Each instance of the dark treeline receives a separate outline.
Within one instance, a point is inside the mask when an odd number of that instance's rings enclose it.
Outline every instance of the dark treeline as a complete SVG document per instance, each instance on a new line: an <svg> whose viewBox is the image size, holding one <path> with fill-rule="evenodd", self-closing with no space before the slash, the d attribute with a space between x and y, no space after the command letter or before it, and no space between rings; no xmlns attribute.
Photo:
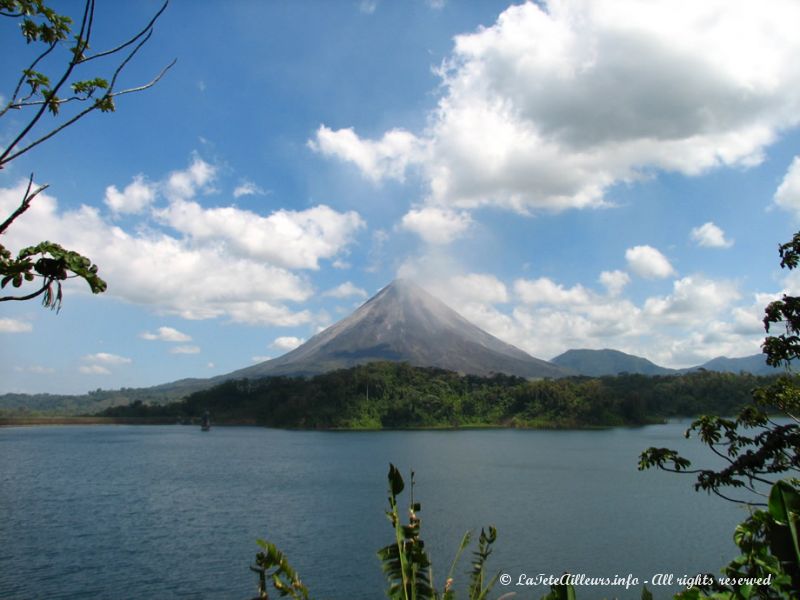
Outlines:
<svg viewBox="0 0 800 600"><path fill-rule="evenodd" d="M652 376L626 374L596 378L582 377L532 381L502 374L491 377L465 376L439 369L413 367L402 363L378 362L307 378L296 377L272 377L254 380L232 380L210 389L194 393L182 401L163 405L140 402L106 409L101 415L119 417L173 417L177 419L196 419L208 409L216 423L248 423L287 428L404 428L486 426L563 428L646 424L672 417L693 416L703 413L732 414L751 400L752 390L769 382L771 378L753 375L700 371L682 375Z"/></svg>

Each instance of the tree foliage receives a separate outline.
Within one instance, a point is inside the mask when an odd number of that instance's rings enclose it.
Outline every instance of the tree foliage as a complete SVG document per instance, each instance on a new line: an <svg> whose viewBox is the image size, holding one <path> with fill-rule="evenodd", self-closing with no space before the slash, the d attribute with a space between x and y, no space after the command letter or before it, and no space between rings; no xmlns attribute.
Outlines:
<svg viewBox="0 0 800 600"><path fill-rule="evenodd" d="M784 332L778 335L770 335L766 337L762 347L764 352L767 356L767 363L773 366L783 366L789 369L793 360L800 358L800 297L791 296L784 294L781 300L773 301L766 307L763 322L768 334L772 325L780 325L784 326ZM792 270L796 268L800 262L800 231L793 236L791 241L779 246L779 253L781 260L781 267ZM799 405L795 396L794 401L780 410L791 409L795 415Z"/></svg>
<svg viewBox="0 0 800 600"><path fill-rule="evenodd" d="M45 241L33 246L26 247L19 251L15 257L0 243L0 288L5 288L10 283L12 287L19 288L26 282L31 282L37 278L41 279L41 285L34 291L20 296L1 296L0 301L17 300L29 300L42 294L42 304L46 307L59 310L63 298L61 282L69 278L78 277L85 280L94 294L106 291L107 284L98 274L98 267L87 257L49 241ZM30 195L31 179L23 202L24 210L36 194ZM13 221L17 215L13 215L0 226L0 235Z"/></svg>
<svg viewBox="0 0 800 600"><path fill-rule="evenodd" d="M116 97L145 90L156 84L176 61L168 64L150 81L141 85L119 89L120 75L151 37L154 25L167 6L166 2L141 30L108 49L95 52L91 45L96 0L86 0L77 26L69 16L58 13L42 0L0 0L0 16L16 24L27 47L37 47L29 62L24 65L8 93L0 95L5 101L0 107L0 119L11 114L22 124L7 136L10 142L0 150L0 169L58 134L92 112L114 112ZM48 240L18 251L15 255L0 243L0 288L20 288L26 283L38 281L38 287L31 292L0 296L0 301L27 300L40 296L45 307L59 309L63 298L61 283L68 278L82 278L93 293L101 293L108 287L90 259ZM19 206L0 226L0 235L30 207L31 203L48 185L34 186L32 173ZM104 71L103 76L85 72L89 63Z"/></svg>
<svg viewBox="0 0 800 600"><path fill-rule="evenodd" d="M702 595L715 598L791 598L800 587L800 445L800 383L791 370L792 361L800 357L800 298L784 294L782 299L770 303L765 310L764 324L767 335L762 346L768 365L785 367L785 374L770 384L754 390L751 403L742 408L735 420L714 416L703 416L692 423L686 435L696 434L703 444L724 461L724 468L692 468L691 462L673 450L665 448L650 448L640 456L640 469L656 467L665 470L696 475L695 489L716 494L722 498L752 506L752 515L737 528L734 539L742 553L723 570L727 577L771 578L770 586L717 583L683 594L682 598L696 598ZM800 232L789 242L779 246L781 266L791 270L800 265ZM783 333L770 335L772 327L783 327Z"/></svg>

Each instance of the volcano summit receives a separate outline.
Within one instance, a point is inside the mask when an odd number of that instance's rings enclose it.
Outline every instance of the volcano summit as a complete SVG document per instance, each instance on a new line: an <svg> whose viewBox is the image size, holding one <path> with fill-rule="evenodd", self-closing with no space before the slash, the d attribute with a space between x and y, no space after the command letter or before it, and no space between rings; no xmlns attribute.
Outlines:
<svg viewBox="0 0 800 600"><path fill-rule="evenodd" d="M437 367L466 374L485 375L501 373L529 378L556 377L567 375L567 370L534 357L480 329L414 283L405 279L398 279L389 284L349 316L318 334L299 347L280 357L230 373L221 378L257 378L274 375L312 375L374 361L389 361L406 362L414 366Z"/></svg>

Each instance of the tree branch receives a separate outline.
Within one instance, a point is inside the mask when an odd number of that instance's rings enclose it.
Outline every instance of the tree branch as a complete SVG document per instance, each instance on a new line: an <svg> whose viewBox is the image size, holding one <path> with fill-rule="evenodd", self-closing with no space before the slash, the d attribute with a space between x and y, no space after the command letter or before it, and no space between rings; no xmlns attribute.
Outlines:
<svg viewBox="0 0 800 600"><path fill-rule="evenodd" d="M29 150L54 136L61 131L68 127L87 114L97 108L95 104L82 111L72 118L62 124L45 135L31 143L15 153L0 159L0 170L3 164L10 162L21 155L29 151Z"/></svg>
<svg viewBox="0 0 800 600"><path fill-rule="evenodd" d="M759 506L766 507L767 505L766 503L745 501L729 497L723 494L717 489L711 489L712 492L721 498L734 503L746 505L751 506Z"/></svg>
<svg viewBox="0 0 800 600"><path fill-rule="evenodd" d="M9 107L10 108L19 109L28 106L37 106L43 104L53 104L53 102L45 100L28 101L25 99ZM61 105L76 101L84 102L87 100L94 98L91 96L72 96L68 98L62 98L56 101L55 104Z"/></svg>
<svg viewBox="0 0 800 600"><path fill-rule="evenodd" d="M153 33L151 29L120 64L115 71L113 75L106 95L111 95L113 91L117 78L121 72L129 62L150 38Z"/></svg>
<svg viewBox="0 0 800 600"><path fill-rule="evenodd" d="M87 0L84 10L82 21L75 48L73 50L73 56L67 66L65 71L57 83L48 93L51 97L56 95L58 91L68 79L74 69L78 63L79 58L89 43L88 37L84 40L84 33L86 29L89 18L89 12L94 10L94 0ZM38 122L45 112L47 105L43 104L30 121L8 146L0 157L0 169L5 164L37 144L30 145L22 151L11 155L13 150Z"/></svg>
<svg viewBox="0 0 800 600"><path fill-rule="evenodd" d="M15 102L26 79L26 75L35 68L39 61L46 57L49 53L53 51L57 45L56 43L52 43L49 48L42 52L31 64L28 68L24 70L6 107L4 107L0 113L0 118L11 108L16 108Z"/></svg>
<svg viewBox="0 0 800 600"><path fill-rule="evenodd" d="M112 55L118 52L137 41L140 37L146 34L148 30L152 30L155 23L167 7L170 0L166 0L160 9L143 29L133 37L115 48L92 55L84 58L81 62L82 63L88 62L92 60L106 56Z"/></svg>
<svg viewBox="0 0 800 600"><path fill-rule="evenodd" d="M103 102L111 100L117 96L144 91L158 83L177 60L177 58L163 68L154 79L145 84L115 92L114 87L121 72L150 38L153 32L153 26L168 5L168 0L164 3L160 9L143 29L133 37L115 48L85 58L83 54L88 48L93 22L94 0L87 0L80 31L76 45L73 49L73 56L66 70L56 85L45 93L43 99L31 102L12 102L0 112L0 117L11 108L20 108L24 106L40 106L28 124L8 146L0 157L0 169L8 163L59 133L96 109L109 110ZM104 95L96 99L92 105L82 110L55 128L19 149L14 151L41 118L49 106L66 104L75 101L85 101L93 97L72 96L66 99L54 100L58 91L69 78L76 66L94 59L114 54L138 41L133 49L116 68ZM31 64L31 69L53 48L51 47ZM24 74L15 91L14 100L18 95L19 90L25 79Z"/></svg>
<svg viewBox="0 0 800 600"><path fill-rule="evenodd" d="M13 212L11 216L0 225L0 235L11 225L11 223L28 209L32 200L40 193L49 187L49 185L44 185L31 192L33 181L33 172L29 179L26 191L19 207Z"/></svg>
<svg viewBox="0 0 800 600"><path fill-rule="evenodd" d="M718 451L714 444L708 444L707 446L712 452L726 461L730 464L734 464L734 460L727 455L722 453L723 452ZM725 446L728 444L723 444L721 445Z"/></svg>
<svg viewBox="0 0 800 600"><path fill-rule="evenodd" d="M42 294L48 289L50 284L46 282L41 289L33 293L29 294L25 296L10 296L0 297L0 302L7 301L23 301L32 299Z"/></svg>
<svg viewBox="0 0 800 600"><path fill-rule="evenodd" d="M139 92L153 87L167 72L170 69L176 64L178 58L176 58L163 68L159 74L154 79L147 83L137 87L121 90L110 95L112 98L126 94Z"/></svg>

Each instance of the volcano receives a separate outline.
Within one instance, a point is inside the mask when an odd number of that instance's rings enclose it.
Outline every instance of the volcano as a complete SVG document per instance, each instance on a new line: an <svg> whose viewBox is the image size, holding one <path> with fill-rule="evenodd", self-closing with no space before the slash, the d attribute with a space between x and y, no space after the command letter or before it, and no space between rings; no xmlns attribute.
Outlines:
<svg viewBox="0 0 800 600"><path fill-rule="evenodd" d="M406 362L413 366L437 367L465 374L486 375L501 373L529 378L560 377L569 374L566 369L536 358L480 329L410 280L398 279L389 284L350 315L281 357L238 370L216 379L255 378L277 375L312 375L374 361Z"/></svg>

